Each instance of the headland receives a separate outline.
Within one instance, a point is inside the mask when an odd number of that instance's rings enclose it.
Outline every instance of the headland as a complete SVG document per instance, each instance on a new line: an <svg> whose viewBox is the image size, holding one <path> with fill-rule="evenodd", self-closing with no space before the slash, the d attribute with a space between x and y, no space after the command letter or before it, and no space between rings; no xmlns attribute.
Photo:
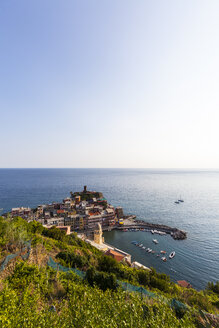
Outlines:
<svg viewBox="0 0 219 328"><path fill-rule="evenodd" d="M41 204L32 209L27 207L12 208L11 212L4 214L12 217L19 216L28 221L29 222L34 220L39 222L48 228L55 226L61 230L65 230L67 234L74 232L83 233L88 236L91 236L94 232L98 224L100 224L103 231L110 231L115 229L125 231L142 231L161 234L170 234L174 239L179 240L187 238L187 234L186 232L175 227L171 227L161 224L157 224L136 219L136 215L125 215L122 207L114 207L113 205L109 204L106 198L104 198L103 193L98 191L88 191L85 185L83 191L70 192L70 197L65 198L62 202L53 202L49 204Z"/></svg>

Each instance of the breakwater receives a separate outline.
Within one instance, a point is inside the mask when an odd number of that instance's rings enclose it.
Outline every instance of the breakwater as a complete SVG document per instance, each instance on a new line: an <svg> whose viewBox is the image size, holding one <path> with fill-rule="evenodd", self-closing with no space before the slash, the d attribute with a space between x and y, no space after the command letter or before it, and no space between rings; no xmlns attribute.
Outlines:
<svg viewBox="0 0 219 328"><path fill-rule="evenodd" d="M129 229L127 230L133 229L137 229L141 230L142 229L146 229L152 232L158 230L156 231L164 232L171 235L173 239L178 240L182 240L187 238L187 232L184 231L179 229L170 227L166 225L150 223L146 222L142 220L135 220L125 219L124 222L123 226L117 226L113 228L119 230L124 230Z"/></svg>

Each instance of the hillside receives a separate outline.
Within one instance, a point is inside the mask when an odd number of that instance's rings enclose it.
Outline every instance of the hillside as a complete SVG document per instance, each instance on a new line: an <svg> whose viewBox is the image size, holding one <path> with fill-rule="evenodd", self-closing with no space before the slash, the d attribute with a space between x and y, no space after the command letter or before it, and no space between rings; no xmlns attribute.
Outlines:
<svg viewBox="0 0 219 328"><path fill-rule="evenodd" d="M219 305L219 284L209 284L207 289L199 292L193 289L184 289L171 282L168 276L157 273L153 268L150 272L132 268L125 264L119 263L78 238L75 233L68 236L64 232L55 228L47 229L37 222L28 223L20 218L9 219L0 218L0 327L82 327L152 327L219 327L218 321Z"/></svg>

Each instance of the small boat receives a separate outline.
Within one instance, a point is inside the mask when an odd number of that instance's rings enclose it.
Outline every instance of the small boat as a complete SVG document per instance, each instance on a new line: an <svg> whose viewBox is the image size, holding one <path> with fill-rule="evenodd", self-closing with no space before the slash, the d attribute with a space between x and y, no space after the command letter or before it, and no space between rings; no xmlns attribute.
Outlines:
<svg viewBox="0 0 219 328"><path fill-rule="evenodd" d="M165 254L166 254L166 251L161 250L160 253Z"/></svg>
<svg viewBox="0 0 219 328"><path fill-rule="evenodd" d="M159 235L166 235L166 232L160 231L159 230Z"/></svg>
<svg viewBox="0 0 219 328"><path fill-rule="evenodd" d="M156 244L158 244L158 241L155 239L153 239L153 242Z"/></svg>
<svg viewBox="0 0 219 328"><path fill-rule="evenodd" d="M151 233L154 234L154 230L151 230Z"/></svg>
<svg viewBox="0 0 219 328"><path fill-rule="evenodd" d="M180 202L178 201L173 202L176 204L180 204Z"/></svg>
<svg viewBox="0 0 219 328"><path fill-rule="evenodd" d="M149 248L148 253L152 252L152 249Z"/></svg>
<svg viewBox="0 0 219 328"><path fill-rule="evenodd" d="M180 199L177 200L182 203L183 202L185 201L181 198L181 194L180 196Z"/></svg>
<svg viewBox="0 0 219 328"><path fill-rule="evenodd" d="M140 244L139 246L140 248L143 247L143 244Z"/></svg>
<svg viewBox="0 0 219 328"><path fill-rule="evenodd" d="M169 258L172 259L175 255L175 251L174 251L170 253Z"/></svg>
<svg viewBox="0 0 219 328"><path fill-rule="evenodd" d="M138 243L137 241L132 241L131 243L135 245L139 244Z"/></svg>
<svg viewBox="0 0 219 328"><path fill-rule="evenodd" d="M157 252L155 251L150 252L153 254Z"/></svg>
<svg viewBox="0 0 219 328"><path fill-rule="evenodd" d="M167 261L166 257L162 257L162 259L161 257L162 261L166 262Z"/></svg>
<svg viewBox="0 0 219 328"><path fill-rule="evenodd" d="M142 249L146 249L145 245L144 247L143 245Z"/></svg>
<svg viewBox="0 0 219 328"><path fill-rule="evenodd" d="M157 254L157 257L160 257L160 254Z"/></svg>

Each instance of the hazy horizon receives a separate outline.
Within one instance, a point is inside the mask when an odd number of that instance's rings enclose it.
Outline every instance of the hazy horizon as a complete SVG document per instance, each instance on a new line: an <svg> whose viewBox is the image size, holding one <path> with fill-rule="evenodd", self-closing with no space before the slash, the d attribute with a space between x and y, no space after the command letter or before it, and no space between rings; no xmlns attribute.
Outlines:
<svg viewBox="0 0 219 328"><path fill-rule="evenodd" d="M53 170L57 169L64 169L62 170L69 169L88 170L152 170L157 171L155 170L174 171L208 171L219 171L219 168L191 168L176 168L152 167L104 167L0 167L0 170L28 170L28 169L32 170L49 169Z"/></svg>
<svg viewBox="0 0 219 328"><path fill-rule="evenodd" d="M112 1L90 0L61 1L55 0L31 2L27 0L0 2L0 39L1 43L0 62L0 139L0 168L101 168L198 169L212 169L219 168L219 154L217 150L219 137L219 46L218 42L219 28L219 2L215 0L154 1L140 0L136 2L129 0Z"/></svg>

